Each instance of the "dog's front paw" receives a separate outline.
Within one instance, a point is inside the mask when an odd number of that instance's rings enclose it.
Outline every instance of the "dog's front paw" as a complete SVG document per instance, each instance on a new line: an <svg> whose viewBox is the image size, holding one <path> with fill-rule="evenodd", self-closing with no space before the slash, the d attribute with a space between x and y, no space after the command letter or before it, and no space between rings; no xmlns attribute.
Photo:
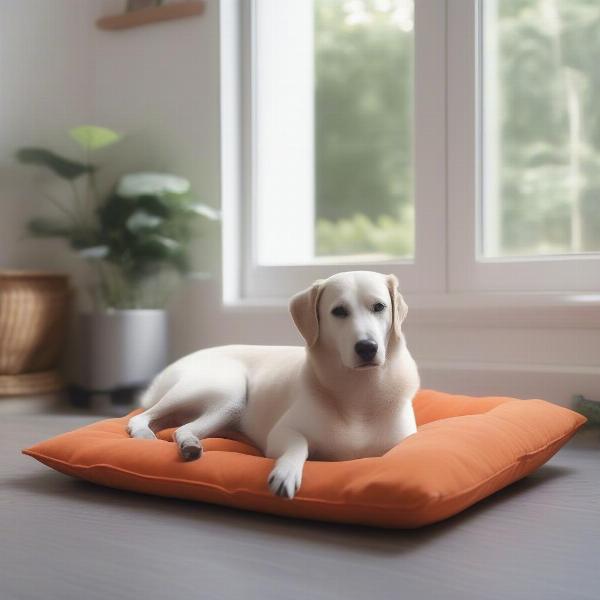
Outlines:
<svg viewBox="0 0 600 600"><path fill-rule="evenodd" d="M148 420L142 415L136 415L129 420L127 428L127 432L131 437L141 439L156 439L156 436L148 425Z"/></svg>
<svg viewBox="0 0 600 600"><path fill-rule="evenodd" d="M281 462L277 462L268 479L268 484L272 493L283 498L292 499L300 487L302 475L302 467L299 468L295 465L288 462Z"/></svg>

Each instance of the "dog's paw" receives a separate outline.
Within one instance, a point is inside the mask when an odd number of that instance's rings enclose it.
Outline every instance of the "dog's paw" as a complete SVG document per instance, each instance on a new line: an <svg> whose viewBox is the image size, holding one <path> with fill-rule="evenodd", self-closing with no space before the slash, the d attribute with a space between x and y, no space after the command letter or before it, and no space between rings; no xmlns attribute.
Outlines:
<svg viewBox="0 0 600 600"><path fill-rule="evenodd" d="M283 498L292 499L300 487L302 475L302 467L299 468L293 464L282 462L278 462L270 474L268 480L269 487L272 493Z"/></svg>
<svg viewBox="0 0 600 600"><path fill-rule="evenodd" d="M175 431L173 435L173 441L177 444L181 457L186 461L190 461L195 460L201 457L203 452L203 448L200 440L190 432L187 426L182 426Z"/></svg>
<svg viewBox="0 0 600 600"><path fill-rule="evenodd" d="M203 448L201 443L198 439L194 440L189 440L189 439L184 442L178 446L181 457L186 461L190 461L195 460L201 457L203 452Z"/></svg>
<svg viewBox="0 0 600 600"><path fill-rule="evenodd" d="M145 421L142 422L136 418L137 417L132 417L128 423L127 429L127 433L133 438L142 439L156 439L156 436L152 430L148 426Z"/></svg>
<svg viewBox="0 0 600 600"><path fill-rule="evenodd" d="M150 428L147 427L129 431L130 436L137 439L157 439L153 431Z"/></svg>

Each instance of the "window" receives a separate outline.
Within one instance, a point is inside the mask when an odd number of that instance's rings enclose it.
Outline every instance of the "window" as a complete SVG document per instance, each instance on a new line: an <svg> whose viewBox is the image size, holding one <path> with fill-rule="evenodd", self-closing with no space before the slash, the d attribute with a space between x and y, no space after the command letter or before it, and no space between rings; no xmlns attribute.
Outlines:
<svg viewBox="0 0 600 600"><path fill-rule="evenodd" d="M257 159L257 260L260 265L387 260L410 257L413 253L414 219L412 152L413 50L413 0L324 0L304 1L260 0L255 4L257 13L256 61ZM298 229L293 237L289 235L290 216Z"/></svg>
<svg viewBox="0 0 600 600"><path fill-rule="evenodd" d="M314 0L315 128L315 256L384 260L396 257L412 257L414 248L414 198L412 156L414 0Z"/></svg>
<svg viewBox="0 0 600 600"><path fill-rule="evenodd" d="M412 159L414 0L255 0L254 64L255 174L255 261L260 266L307 264L344 264L411 259L414 249L414 196Z"/></svg>
<svg viewBox="0 0 600 600"><path fill-rule="evenodd" d="M565 83L563 66L567 56L552 55L552 45L566 47L583 34L578 23L583 14L592 19L592 3L585 0L463 0L448 3L447 123L448 141L448 282L450 291L528 291L541 292L594 291L600 284L600 258L592 242L585 251L573 251L571 246L574 205L568 177L569 161L581 152L581 147L569 141L569 108L564 103ZM578 51L584 49L590 64L600 59L600 48L594 49L591 32ZM569 13L570 29L548 29L548 20L559 15ZM597 208L600 197L592 192L587 201ZM568 60L576 60L577 51L572 47ZM539 64L543 54L547 64Z"/></svg>
<svg viewBox="0 0 600 600"><path fill-rule="evenodd" d="M600 7L597 2L586 0L496 0L483 3L484 157L484 177L482 245L483 255L491 257L578 254L600 250L600 87L598 60L600 56Z"/></svg>
<svg viewBox="0 0 600 600"><path fill-rule="evenodd" d="M238 244L237 295L249 298L286 297L315 279L343 269L373 268L396 273L405 291L432 293L482 291L545 291L592 290L600 284L600 126L594 107L600 97L600 81L594 68L600 59L600 13L592 0L252 0L237 3L242 14L240 111L243 135L240 225L228 238Z"/></svg>
<svg viewBox="0 0 600 600"><path fill-rule="evenodd" d="M286 297L304 285L340 270L379 268L396 273L411 289L442 290L444 285L444 155L438 132L444 132L444 14L435 9L436 0L263 0L241 2L243 37L241 52L243 77L244 169L240 258L242 277L238 285L241 297ZM413 136L420 122L429 135ZM420 156L428 158L428 165L436 174L432 178ZM235 244L237 237L233 232L229 239Z"/></svg>

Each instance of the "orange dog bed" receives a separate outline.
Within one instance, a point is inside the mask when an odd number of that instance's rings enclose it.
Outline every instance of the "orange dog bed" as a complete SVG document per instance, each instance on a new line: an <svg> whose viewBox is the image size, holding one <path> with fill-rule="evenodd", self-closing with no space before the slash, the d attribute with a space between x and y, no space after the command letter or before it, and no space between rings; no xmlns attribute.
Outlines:
<svg viewBox="0 0 600 600"><path fill-rule="evenodd" d="M102 421L34 445L23 452L58 471L107 486L145 493L221 504L233 507L294 517L399 528L413 528L439 521L457 513L537 469L565 444L585 421L584 417L565 408L540 400L518 400L497 397L475 398L422 390L413 401L419 430L381 457L339 462L306 462L301 489L292 501L272 496L266 482L274 463L248 443L229 439L213 438L204 441L204 456L195 462L182 462L171 438L172 429L160 432L158 440L130 439L125 429L129 417Z"/></svg>

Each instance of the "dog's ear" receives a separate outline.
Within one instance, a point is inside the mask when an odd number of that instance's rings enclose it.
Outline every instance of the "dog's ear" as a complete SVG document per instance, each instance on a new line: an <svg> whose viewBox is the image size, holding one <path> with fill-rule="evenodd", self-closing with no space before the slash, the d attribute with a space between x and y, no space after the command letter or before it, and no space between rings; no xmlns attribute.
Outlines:
<svg viewBox="0 0 600 600"><path fill-rule="evenodd" d="M390 294L392 310L392 326L394 333L398 338L401 334L401 325L406 317L408 310L408 308L403 298L398 289L399 285L398 281L395 275L391 274L386 277L388 289Z"/></svg>
<svg viewBox="0 0 600 600"><path fill-rule="evenodd" d="M308 347L313 346L318 339L319 335L318 302L322 289L323 280L317 280L307 289L294 295L290 300L289 307L294 323L305 340Z"/></svg>

